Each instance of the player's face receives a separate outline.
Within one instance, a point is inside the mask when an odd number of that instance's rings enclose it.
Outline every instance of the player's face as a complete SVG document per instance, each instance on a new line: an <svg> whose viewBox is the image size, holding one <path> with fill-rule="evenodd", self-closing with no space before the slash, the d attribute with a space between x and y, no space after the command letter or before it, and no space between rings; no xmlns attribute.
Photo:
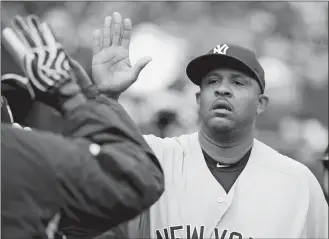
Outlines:
<svg viewBox="0 0 329 239"><path fill-rule="evenodd" d="M260 88L257 81L238 71L230 69L217 69L210 72L201 80L200 91L197 95L197 100L200 106L199 113L203 123L206 127L217 131L224 132L229 131L250 125L252 125L257 115L263 112L268 102L268 98L261 94Z"/></svg>

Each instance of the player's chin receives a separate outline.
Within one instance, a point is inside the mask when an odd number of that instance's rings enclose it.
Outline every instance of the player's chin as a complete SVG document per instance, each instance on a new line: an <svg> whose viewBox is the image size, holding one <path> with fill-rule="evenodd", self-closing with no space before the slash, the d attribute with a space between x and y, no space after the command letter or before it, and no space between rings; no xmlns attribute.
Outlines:
<svg viewBox="0 0 329 239"><path fill-rule="evenodd" d="M231 131L234 127L235 125L235 121L229 118L225 117L213 117L209 120L209 124L210 128L211 128L217 132L223 133Z"/></svg>

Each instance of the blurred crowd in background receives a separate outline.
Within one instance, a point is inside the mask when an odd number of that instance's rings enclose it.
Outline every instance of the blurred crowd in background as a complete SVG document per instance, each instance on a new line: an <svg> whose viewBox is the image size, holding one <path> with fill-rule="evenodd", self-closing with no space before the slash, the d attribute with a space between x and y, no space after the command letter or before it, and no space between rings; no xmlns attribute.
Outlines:
<svg viewBox="0 0 329 239"><path fill-rule="evenodd" d="M169 137L196 131L199 123L195 93L199 89L189 81L185 72L186 66L191 59L207 52L216 45L228 42L241 45L255 50L265 71L266 77L266 93L270 98L270 104L265 114L260 117L257 123L257 138L284 154L309 166L317 177L321 177L314 165L328 145L328 3L324 2L83 2L65 1L61 2L1 2L1 28L8 26L16 13L25 16L32 13L49 23L68 54L81 63L91 76L92 42L92 31L102 26L105 17L116 11L132 20L134 29L130 49L130 54L132 65L141 57L148 55L154 60L143 70L137 82L121 97L120 101L138 125L144 134L153 134L164 137ZM58 115L38 103L22 107L23 102L19 106L25 110L17 119L20 123L45 130L60 131L61 123ZM22 73L6 51L2 46L1 59L1 73ZM39 112L43 111L37 117L35 112Z"/></svg>

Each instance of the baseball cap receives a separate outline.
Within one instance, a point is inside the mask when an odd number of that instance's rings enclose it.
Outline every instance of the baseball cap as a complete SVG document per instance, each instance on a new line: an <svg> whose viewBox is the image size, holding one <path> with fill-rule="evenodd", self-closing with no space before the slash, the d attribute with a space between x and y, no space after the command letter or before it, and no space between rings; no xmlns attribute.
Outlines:
<svg viewBox="0 0 329 239"><path fill-rule="evenodd" d="M262 93L264 93L265 87L265 75L264 71L262 67L257 59L256 54L252 51L246 48L237 45L224 43L226 44L220 44L213 48L206 54L196 58L191 61L188 65L186 69L187 75L192 82L197 85L200 85L201 80L206 74L215 69L220 68L229 68L238 70L244 73L257 80L260 86Z"/></svg>

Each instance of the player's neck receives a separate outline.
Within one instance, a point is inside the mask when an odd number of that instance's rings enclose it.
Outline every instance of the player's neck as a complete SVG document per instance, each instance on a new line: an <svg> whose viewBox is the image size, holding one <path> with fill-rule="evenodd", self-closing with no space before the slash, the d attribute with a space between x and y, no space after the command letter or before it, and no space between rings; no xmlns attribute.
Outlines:
<svg viewBox="0 0 329 239"><path fill-rule="evenodd" d="M210 156L215 160L219 162L227 164L231 164L235 163L241 159L245 154L252 146L254 137L253 132L254 132L253 127L249 129L246 129L242 132L236 132L238 131L227 133L222 133L214 135L203 127L200 128L199 135L199 140L201 148Z"/></svg>

